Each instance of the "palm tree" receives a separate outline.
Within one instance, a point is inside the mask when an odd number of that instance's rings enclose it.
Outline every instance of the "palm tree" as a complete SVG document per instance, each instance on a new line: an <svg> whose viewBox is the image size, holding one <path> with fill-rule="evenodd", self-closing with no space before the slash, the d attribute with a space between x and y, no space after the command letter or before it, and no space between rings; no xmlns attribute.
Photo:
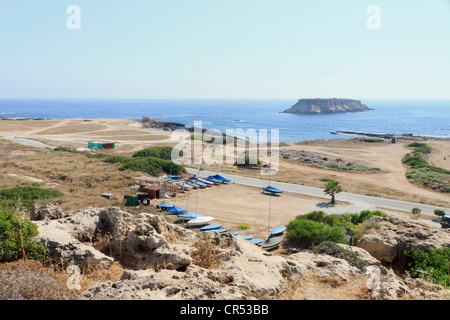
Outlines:
<svg viewBox="0 0 450 320"><path fill-rule="evenodd" d="M329 180L326 185L324 191L324 193L331 196L331 204L335 204L335 194L339 193L342 191L342 187L340 186L339 182L333 180Z"/></svg>

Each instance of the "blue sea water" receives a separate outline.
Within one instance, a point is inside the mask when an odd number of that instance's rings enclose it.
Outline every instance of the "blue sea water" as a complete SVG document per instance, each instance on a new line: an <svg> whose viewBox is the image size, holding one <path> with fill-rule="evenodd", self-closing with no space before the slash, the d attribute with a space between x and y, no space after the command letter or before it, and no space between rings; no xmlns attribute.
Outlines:
<svg viewBox="0 0 450 320"><path fill-rule="evenodd" d="M399 134L407 133L415 135L434 136L450 138L450 100L361 100L374 111L342 114L314 115L287 114L282 112L296 103L297 99L216 99L180 99L120 100L92 99L0 99L0 117L21 118L116 118L141 119L143 116L182 123L192 128L195 121L202 121L203 128L214 129L224 132L228 129L267 129L270 137L270 129L279 129L280 141L294 142L319 139L354 138L356 136L341 134L330 134L339 130Z"/></svg>

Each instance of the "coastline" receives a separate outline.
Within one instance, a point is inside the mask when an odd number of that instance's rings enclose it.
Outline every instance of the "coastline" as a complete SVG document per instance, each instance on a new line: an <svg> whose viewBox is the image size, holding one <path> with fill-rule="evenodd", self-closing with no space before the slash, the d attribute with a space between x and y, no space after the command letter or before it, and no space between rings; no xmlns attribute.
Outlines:
<svg viewBox="0 0 450 320"><path fill-rule="evenodd" d="M408 146L409 142L391 143L386 140L380 143L370 143L358 138L345 139L335 138L327 140L308 140L296 143L288 142L280 142L279 147L280 155L278 172L270 177L273 182L291 183L319 188L323 187L324 181L331 180L340 181L347 192L406 201L443 206L449 200L449 194L439 193L410 183L404 175L411 169L402 163L404 156L412 151ZM12 120L1 120L0 136L33 140L51 146L86 150L88 143L93 141L114 142L117 147L113 150L103 150L100 152L112 155L130 156L135 152L153 146L174 146L179 142L171 140L171 132L158 128L144 128L139 121L131 119L116 119L101 118L97 119L86 119ZM428 139L428 143L433 148L433 152L429 157L430 164L450 170L450 140ZM202 164L202 170L249 177L261 177L260 170L240 168L232 164ZM27 152L33 155L33 147L15 146L5 139L2 145L7 149L13 148L20 156L26 158ZM338 170L326 165L328 162L338 166L352 166L365 169L364 171L354 171ZM46 159L40 159L44 162L38 166L48 166ZM29 172L26 176L34 176ZM19 156L14 154L11 159ZM323 159L324 165L319 164ZM426 139L417 137L422 141Z"/></svg>
<svg viewBox="0 0 450 320"><path fill-rule="evenodd" d="M77 118L73 119L69 118L37 118L27 117L13 118L0 116L0 121L26 121L30 120L37 121L50 121L54 120L67 121L91 121L101 119L106 121L108 120L114 120L133 121L141 124L143 128L158 130L169 132L179 129L185 129L193 133L196 128L183 123L147 117L142 117L141 119L125 118L118 119L116 118ZM330 138L325 140L352 139L358 139L356 138L343 138L342 136L336 137L332 137L338 134L362 137L369 137L385 139L389 139L396 137L406 140L416 141L427 140L450 140L450 136L443 136L421 135L410 133L394 134L396 133L379 133L348 130L337 130L329 132ZM279 143L297 143L320 140L324 140L324 139L312 139L310 140L300 140L296 142L279 140ZM225 137L226 137L226 132L214 130L215 131ZM203 134L210 129L204 128L202 126L201 130ZM236 136L232 137L244 140L248 142L248 139Z"/></svg>

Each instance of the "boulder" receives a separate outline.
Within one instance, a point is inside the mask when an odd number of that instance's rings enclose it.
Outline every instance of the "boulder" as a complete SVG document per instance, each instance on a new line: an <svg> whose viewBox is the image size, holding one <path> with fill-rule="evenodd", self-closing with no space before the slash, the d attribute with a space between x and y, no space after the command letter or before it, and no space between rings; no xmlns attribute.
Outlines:
<svg viewBox="0 0 450 320"><path fill-rule="evenodd" d="M65 230L46 225L38 225L39 234L36 238L42 242L49 249L49 253L52 259L65 262L67 264L73 264L85 266L89 264L99 269L106 269L110 267L114 261L114 258L109 257L92 247L81 242L73 237L70 233Z"/></svg>
<svg viewBox="0 0 450 320"><path fill-rule="evenodd" d="M50 203L48 204L43 205L37 204L33 205L33 206L30 213L30 220L32 221L45 220L50 220L59 219L67 215L66 214L60 207Z"/></svg>
<svg viewBox="0 0 450 320"><path fill-rule="evenodd" d="M411 222L401 218L400 217L372 217L380 224L380 229L369 229L359 238L357 246L366 250L374 257L384 263L392 263L397 260L401 261L405 259L405 252L415 248L423 249L449 247L450 245L450 232L443 229L440 229L416 222Z"/></svg>

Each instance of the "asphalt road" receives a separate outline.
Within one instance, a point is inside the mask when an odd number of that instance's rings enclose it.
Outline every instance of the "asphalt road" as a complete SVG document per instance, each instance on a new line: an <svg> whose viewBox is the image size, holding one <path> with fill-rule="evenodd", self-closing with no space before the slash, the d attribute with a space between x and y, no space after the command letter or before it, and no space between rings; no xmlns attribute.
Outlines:
<svg viewBox="0 0 450 320"><path fill-rule="evenodd" d="M434 210L437 209L445 210L446 214L450 214L450 211L446 208L417 203L402 201L379 197L374 197L344 192L342 192L336 195L336 200L342 201L357 205L374 208L375 209L382 208L394 210L399 210L409 212L414 208L419 208L422 210L421 214L425 214L432 215L437 218L434 214ZM235 175L206 171L201 171L194 169L186 168L190 174L195 174L201 177L205 177L218 174L238 184L256 187L267 187L269 184L268 176L262 179L253 178ZM286 192L295 193L322 198L330 200L330 196L324 194L323 188L310 187L308 186L279 182L275 181L270 181L271 186L282 190Z"/></svg>
<svg viewBox="0 0 450 320"><path fill-rule="evenodd" d="M3 139L18 143L25 145L32 146L32 147L45 148L55 149L57 147L50 146L40 142L32 140L18 138L8 137L3 137Z"/></svg>

